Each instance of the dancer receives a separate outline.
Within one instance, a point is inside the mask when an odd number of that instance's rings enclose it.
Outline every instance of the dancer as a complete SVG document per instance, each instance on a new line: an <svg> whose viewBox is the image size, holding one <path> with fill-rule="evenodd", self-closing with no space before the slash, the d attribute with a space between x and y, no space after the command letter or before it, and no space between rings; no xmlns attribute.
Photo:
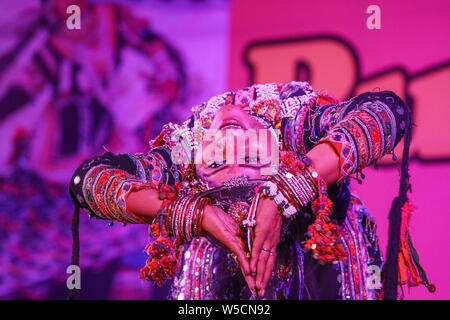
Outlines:
<svg viewBox="0 0 450 320"><path fill-rule="evenodd" d="M83 208L93 217L113 222L150 224L151 241L146 248L149 258L139 277L161 284L168 279L172 279L171 299L397 299L397 284L424 285L433 290L421 269L409 238L407 224L412 205L407 201L408 179L408 153L411 136L411 113L407 105L391 91L368 92L342 102L330 96L314 92L308 83L292 81L286 84L269 83L222 94L193 109L192 117L180 125L168 123L151 143L149 152L141 154L127 153L116 155L109 152L84 161L75 172L70 183L70 192L77 208ZM363 179L362 170L393 150L403 137L405 142L399 195L395 198L390 214L389 240L386 263L381 255L376 232L376 224L356 195L351 192L350 178ZM78 264L76 240L73 264ZM77 209L73 218L76 225L78 214Z"/></svg>

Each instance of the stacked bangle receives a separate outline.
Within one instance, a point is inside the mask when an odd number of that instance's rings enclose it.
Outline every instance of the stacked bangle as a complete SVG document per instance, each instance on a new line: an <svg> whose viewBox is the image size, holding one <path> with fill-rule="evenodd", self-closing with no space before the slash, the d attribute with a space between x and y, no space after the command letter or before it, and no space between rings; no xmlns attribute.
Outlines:
<svg viewBox="0 0 450 320"><path fill-rule="evenodd" d="M271 176L270 181L266 182L260 187L262 192L265 196L271 197L277 204L284 217L291 218L298 212L301 207L305 206L317 197L318 191L317 179L319 175L311 165L311 160L302 158L300 159L294 157L290 154L284 156L284 162L277 174Z"/></svg>
<svg viewBox="0 0 450 320"><path fill-rule="evenodd" d="M177 196L172 200L167 209L166 216L167 214L167 228L174 236L183 238L188 241L202 236L202 232L201 228L203 213L206 205L210 204L211 200L208 198L203 198L196 196Z"/></svg>
<svg viewBox="0 0 450 320"><path fill-rule="evenodd" d="M268 182L263 183L260 189L264 196L272 198L278 206L279 209L286 218L291 218L297 213L297 209L291 205L292 201L289 201L283 194L283 193L278 190L277 184L271 181L266 181Z"/></svg>
<svg viewBox="0 0 450 320"><path fill-rule="evenodd" d="M202 229L201 229L203 213L206 206L211 203L211 199L190 195L185 195L179 192L180 186L171 187L167 185L164 185L159 188L159 199L164 201L157 213L158 217L154 221L150 227L150 233L154 238L146 247L146 251L149 257L146 266L141 269L140 278L155 282L161 285L168 279L172 278L178 271L180 264L182 245L184 241L190 242L193 238L198 238L202 236Z"/></svg>

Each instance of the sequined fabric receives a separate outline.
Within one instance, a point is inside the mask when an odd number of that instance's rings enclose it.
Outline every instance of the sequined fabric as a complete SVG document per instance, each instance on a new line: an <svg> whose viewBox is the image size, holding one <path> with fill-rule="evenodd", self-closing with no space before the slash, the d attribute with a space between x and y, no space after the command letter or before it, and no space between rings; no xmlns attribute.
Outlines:
<svg viewBox="0 0 450 320"><path fill-rule="evenodd" d="M382 259L377 240L375 223L361 202L355 195L351 195L350 201L342 227L341 239L348 253L348 258L344 261L337 264L320 264L310 256L308 252L304 252L302 245L304 238L305 221L296 221L284 226L283 239L278 246L277 252L278 256L275 268L267 289L264 299L278 300L283 299L319 299L368 300L377 299L381 288L370 284L373 269L381 269ZM246 283L238 266L229 254L209 241L205 238L201 238L192 241L186 248L183 261L183 267L173 283L171 299L189 300L222 299L231 300L254 299Z"/></svg>

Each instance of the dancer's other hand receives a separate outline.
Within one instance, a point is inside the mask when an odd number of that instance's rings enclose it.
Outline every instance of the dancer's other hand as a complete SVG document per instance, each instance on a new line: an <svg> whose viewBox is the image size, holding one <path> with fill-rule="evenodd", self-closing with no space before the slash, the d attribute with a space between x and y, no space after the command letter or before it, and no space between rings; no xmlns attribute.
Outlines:
<svg viewBox="0 0 450 320"><path fill-rule="evenodd" d="M222 210L215 206L210 205L206 207L202 220L202 229L205 235L215 243L234 255L236 261L240 267L246 281L251 291L254 292L255 285L254 278L251 276L249 260L245 251L245 244L243 239L244 235L242 230L232 218Z"/></svg>
<svg viewBox="0 0 450 320"><path fill-rule="evenodd" d="M264 296L266 288L271 276L276 260L277 246L280 240L282 222L283 218L279 211L275 201L268 198L264 198L259 202L256 214L256 218L255 236L251 254L250 269L252 274L256 276L255 282L258 296Z"/></svg>

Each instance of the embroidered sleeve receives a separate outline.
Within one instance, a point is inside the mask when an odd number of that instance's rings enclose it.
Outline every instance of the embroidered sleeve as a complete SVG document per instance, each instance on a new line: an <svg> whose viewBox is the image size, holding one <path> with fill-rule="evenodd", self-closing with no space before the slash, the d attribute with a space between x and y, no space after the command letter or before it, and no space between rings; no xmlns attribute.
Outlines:
<svg viewBox="0 0 450 320"><path fill-rule="evenodd" d="M91 215L101 219L114 220L126 223L146 223L126 208L126 198L132 191L147 188L157 189L164 184L173 185L182 179L176 166L172 164L169 151L161 146L145 154L137 153L126 153L115 155L109 152L85 161L77 168L70 183L70 192L73 199L79 206L89 211Z"/></svg>
<svg viewBox="0 0 450 320"><path fill-rule="evenodd" d="M407 106L395 93L388 91L381 92L367 92L357 96L349 101L336 105L329 106L327 105L321 106L314 111L318 116L311 122L314 135L321 137L317 143L330 143L339 155L340 161L340 178L353 174L374 163L386 154L392 152L403 136L407 125L409 110Z"/></svg>
<svg viewBox="0 0 450 320"><path fill-rule="evenodd" d="M371 165L386 154L392 152L395 147L404 135L410 110L404 102L394 93L389 91L381 92L367 92L341 103L335 100L323 104L317 103L309 108L301 108L298 112L294 121L288 122L284 129L285 135L290 139L290 144L296 152L305 153L320 143L329 143L339 156L340 166L339 180L354 173L361 171L365 167Z"/></svg>

